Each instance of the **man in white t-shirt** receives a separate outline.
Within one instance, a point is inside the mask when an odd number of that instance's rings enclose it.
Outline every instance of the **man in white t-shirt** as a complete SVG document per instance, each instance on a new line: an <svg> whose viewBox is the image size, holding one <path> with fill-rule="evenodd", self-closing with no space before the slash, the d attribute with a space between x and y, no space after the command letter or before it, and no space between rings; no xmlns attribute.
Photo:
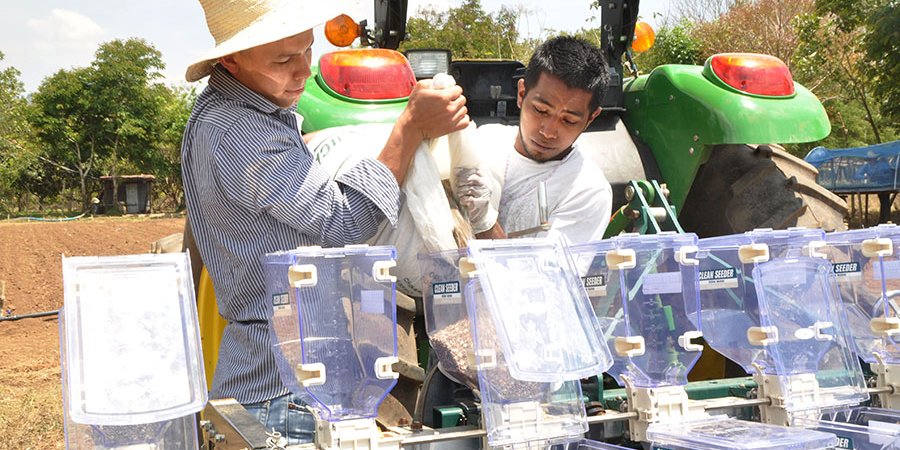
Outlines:
<svg viewBox="0 0 900 450"><path fill-rule="evenodd" d="M601 239L610 219L612 203L612 191L609 183L598 166L578 151L574 141L601 112L600 103L606 92L609 79L607 64L601 50L583 39L567 36L560 36L547 41L536 50L526 69L524 79L519 80L517 100L521 111L519 126L485 125L477 129L479 147L490 150L485 156L490 172L466 170L457 173L459 201L479 238L498 239L506 238L507 234L539 226L538 185L545 181L550 227L549 234L560 234L571 244ZM492 178L500 182L502 192L498 209L491 206Z"/></svg>

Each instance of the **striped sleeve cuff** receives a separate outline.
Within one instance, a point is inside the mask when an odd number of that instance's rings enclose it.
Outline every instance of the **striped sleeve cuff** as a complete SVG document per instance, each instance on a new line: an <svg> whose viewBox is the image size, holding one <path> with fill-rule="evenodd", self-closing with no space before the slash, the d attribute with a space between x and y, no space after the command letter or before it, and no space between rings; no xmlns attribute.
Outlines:
<svg viewBox="0 0 900 450"><path fill-rule="evenodd" d="M374 159L366 158L361 160L346 172L337 177L336 181L352 189L367 199L379 209L394 227L397 222L400 205L400 190L392 173L386 166Z"/></svg>

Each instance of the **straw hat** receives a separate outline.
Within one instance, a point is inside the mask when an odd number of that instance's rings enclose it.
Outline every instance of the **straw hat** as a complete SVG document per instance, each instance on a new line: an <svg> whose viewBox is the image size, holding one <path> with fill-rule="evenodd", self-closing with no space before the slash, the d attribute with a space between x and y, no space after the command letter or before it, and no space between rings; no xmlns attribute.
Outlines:
<svg viewBox="0 0 900 450"><path fill-rule="evenodd" d="M357 0L200 0L210 32L215 41L215 47L204 53L201 59L190 65L186 72L186 79L190 82L196 81L210 74L214 63L219 58L243 50L280 40L313 28L341 14L358 15L360 6Z"/></svg>

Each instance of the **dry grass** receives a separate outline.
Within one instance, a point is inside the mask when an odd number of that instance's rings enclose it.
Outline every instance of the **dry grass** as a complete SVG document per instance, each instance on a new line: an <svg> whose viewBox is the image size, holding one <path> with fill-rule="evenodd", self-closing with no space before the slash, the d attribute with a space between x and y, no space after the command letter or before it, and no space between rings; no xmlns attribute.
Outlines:
<svg viewBox="0 0 900 450"><path fill-rule="evenodd" d="M32 367L27 364L22 364L11 367L0 367L0 424L0 450L39 450L64 448L60 377L59 367L48 368Z"/></svg>

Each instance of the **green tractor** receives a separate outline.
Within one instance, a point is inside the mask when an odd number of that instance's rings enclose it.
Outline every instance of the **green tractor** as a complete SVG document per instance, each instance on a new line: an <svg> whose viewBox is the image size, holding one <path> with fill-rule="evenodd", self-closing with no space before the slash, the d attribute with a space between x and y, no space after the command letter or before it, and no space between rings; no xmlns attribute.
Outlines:
<svg viewBox="0 0 900 450"><path fill-rule="evenodd" d="M831 127L822 104L809 90L794 82L786 64L771 56L751 54L726 54L710 57L703 66L663 65L642 76L637 74L630 54L638 15L638 0L612 0L601 3L601 40L612 77L609 90L601 105L602 113L580 137L580 150L589 154L603 170L614 190L614 213L606 236L629 232L691 231L702 237L724 235L760 228L816 227L831 230L844 229L845 201L817 184L815 168L784 151L778 144L816 141L827 136ZM523 62L496 60L452 60L449 50L409 50L402 56L395 51L406 34L407 0L377 0L373 28L344 16L326 25L347 45L359 36L363 49L340 50L322 55L298 105L304 134L345 125L393 122L401 112L414 82L446 71L462 86L471 118L479 125L492 123L517 124L516 80L524 70ZM469 404L459 398L457 386L430 370L413 415L431 426L441 426L441 421L422 413L440 408L440 404ZM710 379L733 375L722 358L712 353L695 366L693 379ZM404 387L403 378L392 396L409 409L416 395L403 395L404 390L414 392L422 374L407 366L412 386ZM412 336L412 316L416 311L411 302L411 310L400 314ZM328 148L310 147L313 154L326 160ZM451 413L449 423L457 422Z"/></svg>
<svg viewBox="0 0 900 450"><path fill-rule="evenodd" d="M845 201L815 183L816 169L772 143L788 144L820 140L830 133L830 124L821 103L809 90L794 82L785 64L772 56L749 54L713 55L703 66L663 65L646 74L628 77L627 67L633 69L630 51L638 13L638 0L602 1L601 19L602 39L613 80L602 104L603 111L580 139L580 147L598 163L613 186L615 205L623 206L614 215L607 236L624 230L646 232L664 229L692 231L702 237L735 233L757 228L820 227L829 230L844 229ZM323 55L298 105L305 134L340 125L393 121L404 107L410 81L393 68L396 60L387 49L397 49L406 33L407 0L380 0L375 2L375 24L371 31L346 19L341 29L359 33L362 44L375 49L341 50ZM519 112L515 100L515 73L525 65L517 61L451 61L449 51L411 50L406 53L417 78L425 78L444 70L454 76L467 98L470 117L479 125L490 123L517 124ZM374 86L372 80L381 80L384 86Z"/></svg>
<svg viewBox="0 0 900 450"><path fill-rule="evenodd" d="M844 229L845 202L816 183L816 169L774 144L810 142L826 137L831 127L821 103L809 90L794 82L784 63L766 55L734 54L712 56L703 66L665 65L643 75L629 76L625 68L634 73L630 52L638 14L638 0L610 0L601 3L602 41L612 77L610 88L602 103L603 112L580 137L580 148L597 162L614 188L614 213L606 236L629 232L691 231L702 237L730 234L759 228L818 227L828 230ZM326 24L347 46L358 37L365 48L335 51L320 56L298 105L304 135L344 125L394 122L404 107L414 82L444 71L452 75L465 93L470 117L479 125L491 123L517 124L516 80L525 67L521 61L452 60L448 50L410 50L404 56L396 51L406 34L407 0L376 0L373 28L344 16ZM471 404L453 397L453 386L418 367L428 354L417 354L416 336L426 336L415 317L422 304L398 293L398 315L401 382L386 401L389 410L381 419L393 425L413 417L428 421L421 414L443 404ZM205 359L210 380L222 327L207 275L197 283ZM696 365L694 372L705 372L695 379L721 378L728 375L722 359ZM324 159L329 148L310 147L313 154ZM428 385L418 396L419 383Z"/></svg>

